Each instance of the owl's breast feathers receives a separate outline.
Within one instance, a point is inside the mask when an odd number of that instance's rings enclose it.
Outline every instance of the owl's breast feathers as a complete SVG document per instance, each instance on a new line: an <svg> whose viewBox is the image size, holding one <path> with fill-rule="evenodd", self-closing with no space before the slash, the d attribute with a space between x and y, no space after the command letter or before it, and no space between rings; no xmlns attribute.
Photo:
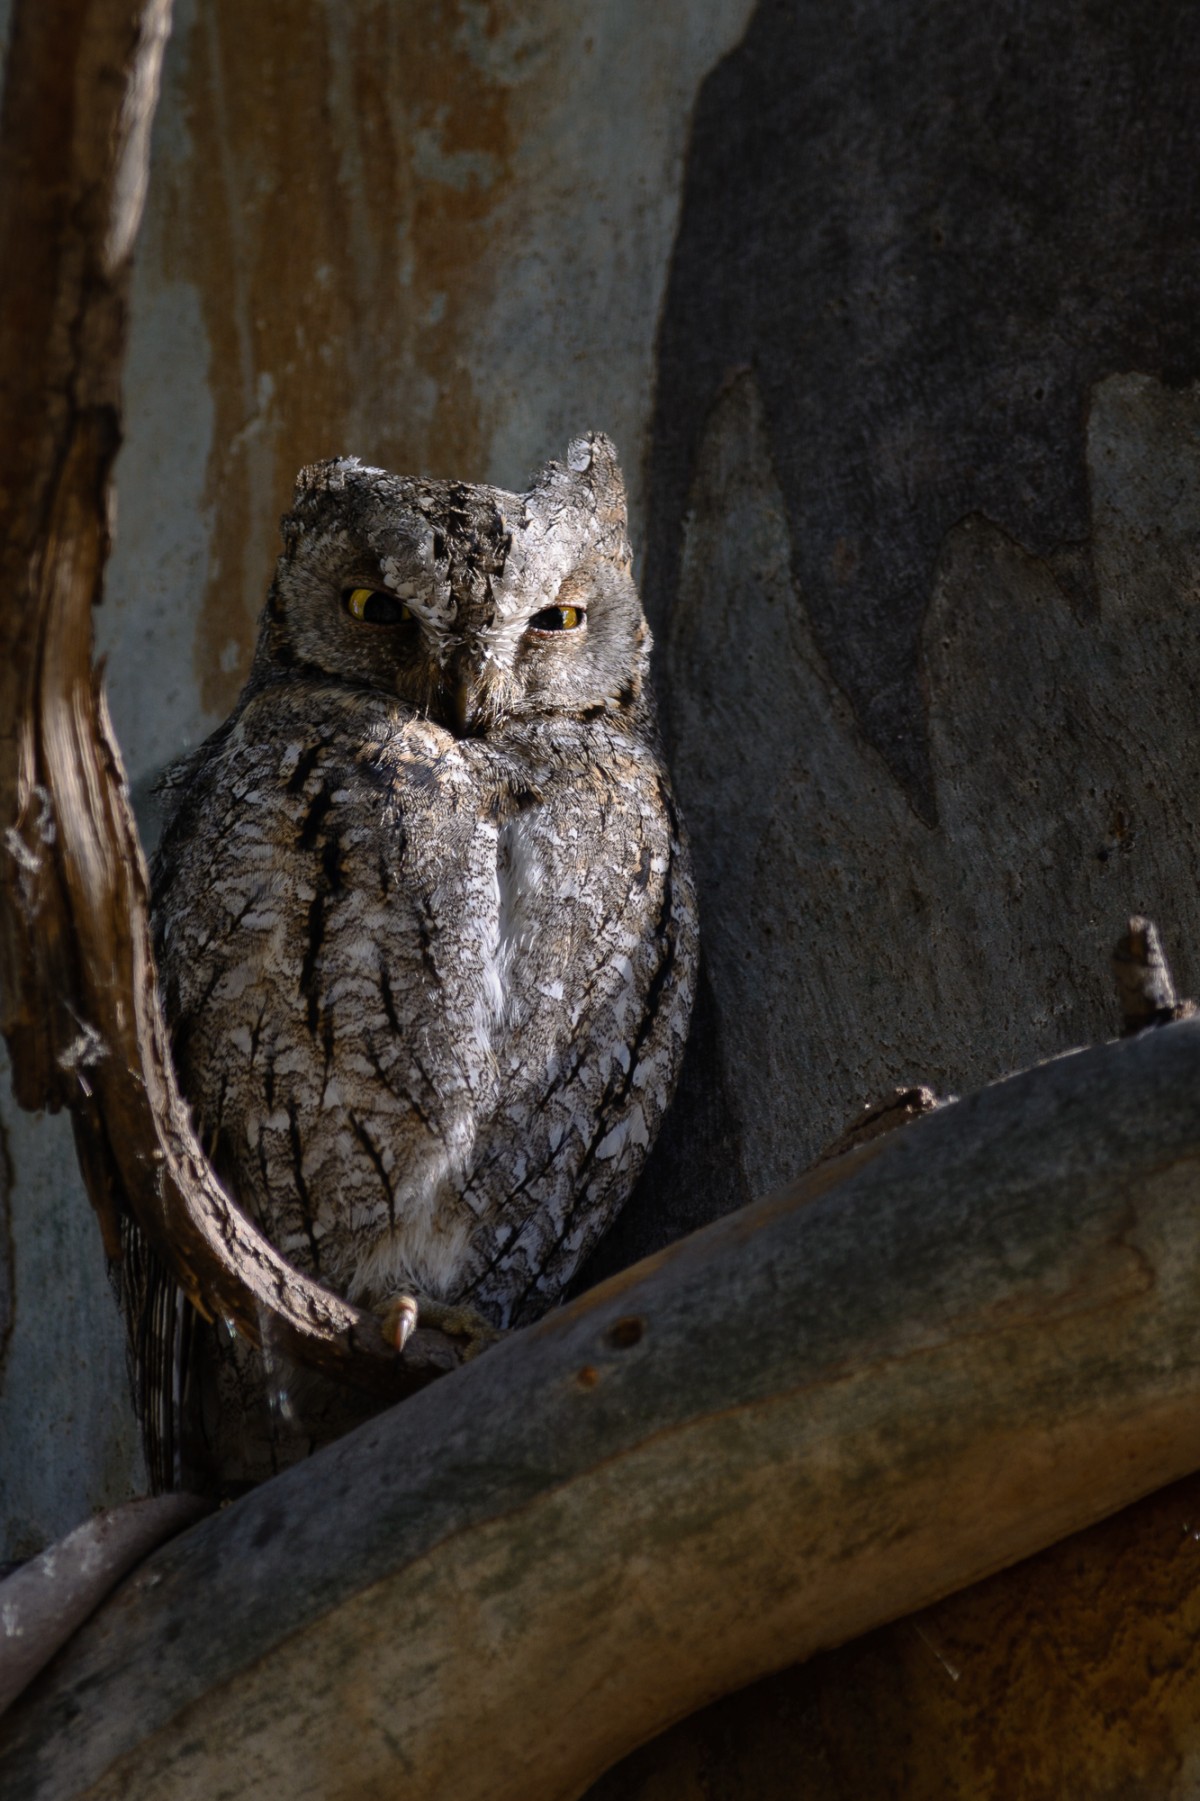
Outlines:
<svg viewBox="0 0 1200 1801"><path fill-rule="evenodd" d="M552 1303L627 1197L674 1087L690 1010L696 959L695 896L664 767L650 732L633 721L555 719L461 741L379 693L291 683L255 695L195 769L156 861L154 922L180 1077L220 1174L287 1256L338 1288L374 1302L407 1284L436 1297L469 1302L504 1325L537 1315Z"/></svg>

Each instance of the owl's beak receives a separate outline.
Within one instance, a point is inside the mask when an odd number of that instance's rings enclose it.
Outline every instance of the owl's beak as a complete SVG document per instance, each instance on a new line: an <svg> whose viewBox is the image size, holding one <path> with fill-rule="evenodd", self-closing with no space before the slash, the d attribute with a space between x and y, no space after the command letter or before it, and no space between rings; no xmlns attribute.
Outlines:
<svg viewBox="0 0 1200 1801"><path fill-rule="evenodd" d="M461 647L442 673L443 706L449 723L457 736L464 737L479 735L494 725L498 716L500 696L495 667L486 654L486 648L468 644Z"/></svg>
<svg viewBox="0 0 1200 1801"><path fill-rule="evenodd" d="M451 711L456 733L460 737L471 735L478 716L478 684L465 674L460 674L454 684L451 695Z"/></svg>
<svg viewBox="0 0 1200 1801"><path fill-rule="evenodd" d="M489 698L489 686L482 678L479 672L469 666L459 666L447 684L447 696L451 718L456 735L462 737L474 735L480 730L486 715L490 716Z"/></svg>

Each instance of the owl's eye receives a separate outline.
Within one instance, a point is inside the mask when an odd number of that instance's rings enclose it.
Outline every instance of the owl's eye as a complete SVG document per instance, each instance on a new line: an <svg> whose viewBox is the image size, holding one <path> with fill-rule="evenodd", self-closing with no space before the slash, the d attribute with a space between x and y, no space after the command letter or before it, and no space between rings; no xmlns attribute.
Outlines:
<svg viewBox="0 0 1200 1801"><path fill-rule="evenodd" d="M586 623L586 609L573 606L553 606L540 611L530 619L528 629L535 632L544 633L575 630Z"/></svg>
<svg viewBox="0 0 1200 1801"><path fill-rule="evenodd" d="M408 606L394 595L387 592L360 587L345 591L343 598L347 610L354 619L368 624L387 625L410 622L413 616Z"/></svg>

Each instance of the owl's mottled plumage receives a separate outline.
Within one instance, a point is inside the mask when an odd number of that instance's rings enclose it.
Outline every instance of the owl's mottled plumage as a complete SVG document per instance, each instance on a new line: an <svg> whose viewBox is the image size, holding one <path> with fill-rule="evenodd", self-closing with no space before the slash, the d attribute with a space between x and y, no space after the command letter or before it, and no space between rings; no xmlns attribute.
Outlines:
<svg viewBox="0 0 1200 1801"><path fill-rule="evenodd" d="M650 638L631 576L622 480L610 443L597 434L571 444L567 465L549 464L527 493L399 478L344 458L302 471L251 674L231 718L174 776L174 806L156 862L154 912L158 955L180 1079L220 1175L290 1261L365 1304L381 1306L400 1289L474 1308L502 1327L529 1321L552 1304L628 1196L671 1096L688 1024L696 956L695 898L646 686ZM370 589L375 618L355 618L345 600Z"/></svg>

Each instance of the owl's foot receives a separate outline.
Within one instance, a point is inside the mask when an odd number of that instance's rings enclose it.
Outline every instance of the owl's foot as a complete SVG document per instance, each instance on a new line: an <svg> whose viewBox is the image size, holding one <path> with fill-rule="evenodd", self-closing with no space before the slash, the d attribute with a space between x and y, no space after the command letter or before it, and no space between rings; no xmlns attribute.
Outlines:
<svg viewBox="0 0 1200 1801"><path fill-rule="evenodd" d="M381 1309L382 1327L385 1339L401 1351L417 1324L465 1341L461 1361L469 1361L503 1337L504 1333L472 1308L443 1302L410 1293L400 1293Z"/></svg>

